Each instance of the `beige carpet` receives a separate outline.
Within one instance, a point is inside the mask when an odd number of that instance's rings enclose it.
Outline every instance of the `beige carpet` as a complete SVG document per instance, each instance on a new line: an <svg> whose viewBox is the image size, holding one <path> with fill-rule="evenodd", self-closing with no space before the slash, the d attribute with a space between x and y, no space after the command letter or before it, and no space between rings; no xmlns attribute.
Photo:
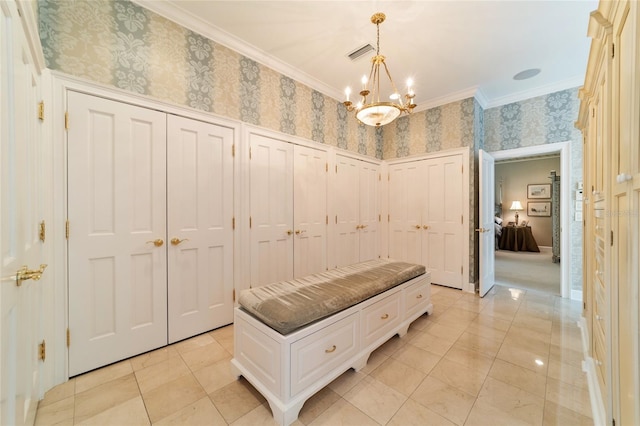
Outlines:
<svg viewBox="0 0 640 426"><path fill-rule="evenodd" d="M540 291L557 295L561 295L560 274L560 264L552 262L551 248L547 247L540 247L540 253L530 252L517 252L505 250L497 250L495 253L495 279L497 284L508 285L530 290Z"/></svg>

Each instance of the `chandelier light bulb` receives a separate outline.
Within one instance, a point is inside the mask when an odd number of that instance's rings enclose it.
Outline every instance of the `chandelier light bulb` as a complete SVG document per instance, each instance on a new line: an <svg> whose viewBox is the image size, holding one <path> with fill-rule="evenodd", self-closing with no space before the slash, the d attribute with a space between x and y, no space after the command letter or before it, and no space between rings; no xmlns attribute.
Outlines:
<svg viewBox="0 0 640 426"><path fill-rule="evenodd" d="M349 99L351 92L351 88L349 87L348 86L345 90L346 99L347 103L350 99Z"/></svg>
<svg viewBox="0 0 640 426"><path fill-rule="evenodd" d="M368 80L366 76L367 75L363 75L362 79L361 80L363 89L366 89L366 87Z"/></svg>

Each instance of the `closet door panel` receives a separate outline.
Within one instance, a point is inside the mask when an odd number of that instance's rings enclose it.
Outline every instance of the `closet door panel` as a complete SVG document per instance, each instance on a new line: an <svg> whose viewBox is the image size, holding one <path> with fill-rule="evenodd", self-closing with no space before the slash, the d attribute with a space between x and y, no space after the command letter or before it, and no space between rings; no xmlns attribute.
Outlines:
<svg viewBox="0 0 640 426"><path fill-rule="evenodd" d="M432 270L432 282L462 289L462 225L463 210L462 205L462 155L431 159L426 162L426 185L427 185L424 223L427 227L426 232L426 267Z"/></svg>
<svg viewBox="0 0 640 426"><path fill-rule="evenodd" d="M69 328L73 336L69 352L69 372L71 376L165 345L167 341L166 250L164 244L166 229L166 137L165 115L159 112L74 92L68 92L69 115L75 120L68 133L68 215L71 231L69 239ZM152 243L157 240L162 241L160 247Z"/></svg>
<svg viewBox="0 0 640 426"><path fill-rule="evenodd" d="M251 134L250 139L250 201L251 287L256 287L293 278L293 146L288 143L259 135Z"/></svg>
<svg viewBox="0 0 640 426"><path fill-rule="evenodd" d="M379 177L379 166L364 162L360 162L359 175L359 222L360 226L359 235L359 261L361 262L377 258L379 254L379 232L378 234L379 222L378 187Z"/></svg>
<svg viewBox="0 0 640 426"><path fill-rule="evenodd" d="M336 159L337 164L335 186L333 189L333 194L335 202L336 218L336 244L334 248L335 252L336 267L345 266L359 262L360 257L359 252L359 240L358 236L359 214L358 192L359 170L357 160L337 154Z"/></svg>
<svg viewBox="0 0 640 426"><path fill-rule="evenodd" d="M299 277L321 272L327 270L327 155L325 151L299 146L294 146L294 192L293 197L295 230L294 231L294 276Z"/></svg>
<svg viewBox="0 0 640 426"><path fill-rule="evenodd" d="M224 127L176 116L168 116L168 245L169 343L173 342L231 323L233 319L233 231L232 227L233 207L233 130Z"/></svg>

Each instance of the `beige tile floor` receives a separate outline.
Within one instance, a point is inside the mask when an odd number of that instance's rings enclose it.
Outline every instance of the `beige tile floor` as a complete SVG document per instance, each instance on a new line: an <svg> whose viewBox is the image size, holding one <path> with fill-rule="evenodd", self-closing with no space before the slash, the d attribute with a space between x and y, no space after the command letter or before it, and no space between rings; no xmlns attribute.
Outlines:
<svg viewBox="0 0 640 426"><path fill-rule="evenodd" d="M403 338L394 337L372 354L366 367L359 372L349 370L314 396L304 406L295 425L593 425L586 378L580 367L582 357L580 335L577 323L581 313L581 303L545 294L496 286L484 299L446 287L432 286L433 314L417 319ZM269 425L274 423L266 400L244 379L237 380L231 375L229 362L233 354L233 326L228 326L173 345L76 377L50 390L39 404L36 425L226 425Z"/></svg>

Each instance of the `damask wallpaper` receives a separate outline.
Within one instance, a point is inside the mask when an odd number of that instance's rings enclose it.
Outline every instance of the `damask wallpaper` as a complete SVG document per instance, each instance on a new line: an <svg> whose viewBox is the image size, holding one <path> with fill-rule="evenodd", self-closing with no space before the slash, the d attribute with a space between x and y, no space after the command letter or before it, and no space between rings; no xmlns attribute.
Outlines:
<svg viewBox="0 0 640 426"><path fill-rule="evenodd" d="M342 103L185 28L126 0L38 0L40 38L48 67L75 76L201 110L378 158L382 158L382 138L376 129L358 124L352 113L348 114Z"/></svg>
<svg viewBox="0 0 640 426"><path fill-rule="evenodd" d="M381 159L389 159L466 147L470 149L470 177L469 222L470 238L469 281L477 280L477 244L475 234L478 196L477 183L477 157L479 149L494 151L571 140L572 152L571 186L575 185L582 175L582 152L581 135L573 126L578 110L577 88L485 110L472 97L402 117L391 124L378 129L358 124L352 113L347 112L342 103L238 53L126 0L38 0L39 30L45 58L49 68L89 80L260 126ZM582 229L577 222L572 222L571 236L574 249L571 261L574 289L581 289L581 261Z"/></svg>

